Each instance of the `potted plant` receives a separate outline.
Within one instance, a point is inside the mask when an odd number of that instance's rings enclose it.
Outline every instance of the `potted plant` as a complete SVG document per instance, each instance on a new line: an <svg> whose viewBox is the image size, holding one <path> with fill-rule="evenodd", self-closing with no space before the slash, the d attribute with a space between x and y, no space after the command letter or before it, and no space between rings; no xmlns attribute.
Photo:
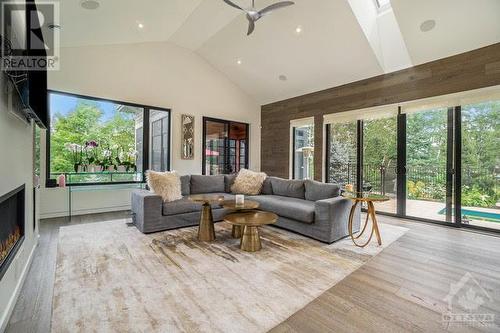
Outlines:
<svg viewBox="0 0 500 333"><path fill-rule="evenodd" d="M74 143L67 143L66 145L65 143L65 147L71 154L71 160L73 164L75 174L76 173L80 171L81 171L82 157L82 146L79 145Z"/></svg>
<svg viewBox="0 0 500 333"><path fill-rule="evenodd" d="M98 155L98 149L97 151L98 146L99 146L97 142L93 140L85 142L85 147L86 159L88 164L87 167L87 171L90 172L96 172L96 164L99 164Z"/></svg>

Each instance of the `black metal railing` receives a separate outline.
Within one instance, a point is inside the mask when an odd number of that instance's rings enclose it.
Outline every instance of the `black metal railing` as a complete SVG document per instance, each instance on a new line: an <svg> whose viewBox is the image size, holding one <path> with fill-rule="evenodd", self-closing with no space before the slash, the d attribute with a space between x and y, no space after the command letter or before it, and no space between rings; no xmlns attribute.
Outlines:
<svg viewBox="0 0 500 333"><path fill-rule="evenodd" d="M100 184L117 183L142 182L142 173L136 172L102 171L104 172L80 172L54 173L50 173L51 178L56 179L59 175L63 174L65 176L66 184Z"/></svg>
<svg viewBox="0 0 500 333"><path fill-rule="evenodd" d="M407 183L410 190L409 197L413 196L424 199L441 199L445 196L447 171L446 167L439 167L428 165L406 165L406 172ZM371 190L374 192L386 195L396 194L397 171L395 164L387 166L376 164L363 164L363 186L365 190ZM474 168L464 167L462 171L462 185L471 187L476 186L497 192L500 181L500 175L497 169L479 168ZM329 164L328 177L329 182L336 182L342 185L351 184L356 185L356 163L333 163Z"/></svg>

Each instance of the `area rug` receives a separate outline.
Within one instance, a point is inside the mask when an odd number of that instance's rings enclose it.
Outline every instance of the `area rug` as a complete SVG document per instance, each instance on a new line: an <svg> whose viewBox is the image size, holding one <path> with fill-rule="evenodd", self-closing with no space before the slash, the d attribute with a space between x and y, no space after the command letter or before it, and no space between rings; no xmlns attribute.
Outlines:
<svg viewBox="0 0 500 333"><path fill-rule="evenodd" d="M54 289L52 327L52 332L265 332L283 321L358 268L404 234L408 229L385 224L381 225L383 246L379 247L374 241L364 249L356 248L349 238L327 245L278 228L266 227L261 229L263 250L255 253L242 252L238 247L239 241L231 238L231 226L225 223L216 223L216 242L206 243L196 240L197 228L193 227L146 235L121 220L64 227L60 229L57 265Z"/></svg>

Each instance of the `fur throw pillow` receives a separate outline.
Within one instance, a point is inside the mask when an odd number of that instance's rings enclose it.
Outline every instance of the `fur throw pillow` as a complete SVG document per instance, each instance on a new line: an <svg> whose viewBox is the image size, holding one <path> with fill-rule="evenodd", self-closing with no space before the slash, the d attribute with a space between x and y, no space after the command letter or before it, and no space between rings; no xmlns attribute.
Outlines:
<svg viewBox="0 0 500 333"><path fill-rule="evenodd" d="M156 194L161 196L164 202L168 202L182 199L181 188L181 182L180 177L175 171L169 172L157 172L149 170L146 173L146 177L147 183L150 189Z"/></svg>
<svg viewBox="0 0 500 333"><path fill-rule="evenodd" d="M253 195L258 195L261 191L264 182L267 176L265 173L260 172L256 172L249 170L245 169L241 169L238 174L231 188L232 193L238 194Z"/></svg>

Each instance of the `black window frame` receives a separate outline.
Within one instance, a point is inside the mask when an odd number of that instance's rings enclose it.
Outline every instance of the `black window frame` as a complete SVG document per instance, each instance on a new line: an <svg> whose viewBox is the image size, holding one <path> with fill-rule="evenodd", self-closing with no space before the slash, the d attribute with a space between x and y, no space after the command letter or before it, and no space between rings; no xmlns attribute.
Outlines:
<svg viewBox="0 0 500 333"><path fill-rule="evenodd" d="M142 156L142 181L127 181L105 182L68 183L65 185L70 186L86 186L109 185L132 184L142 184L146 183L145 173L149 168L150 127L150 110L168 112L168 125L169 129L168 150L169 152L167 162L168 166L167 170L171 170L171 148L172 112L170 108L159 107L134 103L115 100L112 99L85 95L56 90L47 90L47 107L49 112L47 122L45 158L45 175L46 179L45 184L46 187L54 187L53 181L51 181L50 155L51 151L50 139L50 135L52 127L51 120L52 113L50 107L50 94L55 94L95 101L106 102L138 108L143 108L143 135L142 139L143 143L142 147L143 151Z"/></svg>
<svg viewBox="0 0 500 333"><path fill-rule="evenodd" d="M241 160L240 163L240 168L249 168L249 161L250 157L249 152L250 141L249 143L250 135L250 124L241 121L218 119L220 118L205 117L205 115L202 119L202 175L206 175L206 138L207 130L206 126L208 121L221 123L227 126L227 136L225 144L224 169L224 173L220 174L229 174L228 170L230 163L230 145L229 141L231 128L232 123L245 125L246 129L245 145L244 149L245 153L245 165L241 167Z"/></svg>

